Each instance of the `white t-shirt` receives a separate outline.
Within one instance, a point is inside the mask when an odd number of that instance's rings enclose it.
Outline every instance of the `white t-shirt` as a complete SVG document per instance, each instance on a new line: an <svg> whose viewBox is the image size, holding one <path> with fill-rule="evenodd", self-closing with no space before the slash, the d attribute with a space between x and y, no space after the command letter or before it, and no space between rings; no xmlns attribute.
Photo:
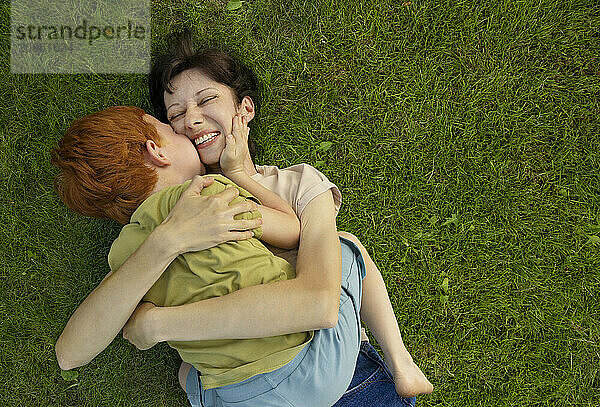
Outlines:
<svg viewBox="0 0 600 407"><path fill-rule="evenodd" d="M311 200L327 190L331 189L337 214L341 205L342 199L340 191L336 185L329 181L325 175L313 167L307 164L300 164L281 169L275 166L256 166L258 173L253 175L252 178L263 186L279 195L280 197L289 203L300 219L303 211ZM296 267L297 249L287 250L268 245L266 246L276 255L283 258Z"/></svg>

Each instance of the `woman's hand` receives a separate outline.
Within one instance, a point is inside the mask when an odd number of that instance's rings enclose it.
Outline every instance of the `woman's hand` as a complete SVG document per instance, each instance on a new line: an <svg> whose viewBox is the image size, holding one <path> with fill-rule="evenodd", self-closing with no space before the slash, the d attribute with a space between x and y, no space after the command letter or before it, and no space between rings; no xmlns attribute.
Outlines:
<svg viewBox="0 0 600 407"><path fill-rule="evenodd" d="M238 188L228 188L214 196L204 196L200 194L204 187L210 185L214 180L209 177L196 176L180 198L167 217L159 227L167 243L178 254L203 250L227 241L248 239L254 235L251 229L260 227L260 219L244 220L233 220L234 216L240 213L256 210L258 208L257 204L249 200L229 207L229 203L239 195Z"/></svg>
<svg viewBox="0 0 600 407"><path fill-rule="evenodd" d="M248 139L249 131L247 118L238 114L233 117L232 130L232 134L226 136L226 146L220 157L220 166L225 176L229 177L244 173L245 171L245 160L250 156L248 146Z"/></svg>
<svg viewBox="0 0 600 407"><path fill-rule="evenodd" d="M145 350L154 346L159 341L153 337L152 320L152 313L156 306L149 302L141 302L138 306L123 328L123 338L129 341L140 350Z"/></svg>

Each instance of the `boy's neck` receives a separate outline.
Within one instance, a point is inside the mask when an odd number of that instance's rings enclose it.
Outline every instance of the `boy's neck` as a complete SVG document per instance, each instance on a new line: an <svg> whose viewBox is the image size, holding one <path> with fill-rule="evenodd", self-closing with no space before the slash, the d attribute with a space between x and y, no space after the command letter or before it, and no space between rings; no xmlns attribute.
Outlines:
<svg viewBox="0 0 600 407"><path fill-rule="evenodd" d="M179 185L183 183L188 180L183 179L177 174L170 172L170 167L160 168L155 168L157 175L157 181L152 190L150 194L151 195L165 188L176 185Z"/></svg>
<svg viewBox="0 0 600 407"><path fill-rule="evenodd" d="M151 195L167 187L184 183L187 180L181 179L178 175L171 172L172 167L155 167L158 177L157 181L151 193ZM245 171L247 175L251 176L257 173L256 169L250 157L248 156L244 163ZM212 165L206 165L206 174L223 174L219 163Z"/></svg>

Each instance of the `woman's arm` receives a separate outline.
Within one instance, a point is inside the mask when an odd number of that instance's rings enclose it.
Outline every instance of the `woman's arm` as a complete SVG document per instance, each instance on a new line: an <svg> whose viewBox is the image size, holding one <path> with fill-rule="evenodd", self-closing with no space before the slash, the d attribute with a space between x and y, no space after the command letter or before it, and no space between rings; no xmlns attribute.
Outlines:
<svg viewBox="0 0 600 407"><path fill-rule="evenodd" d="M246 239L252 236L252 232L247 230L258 226L258 220L232 220L235 214L250 210L257 204L246 202L230 207L228 203L238 195L238 189L231 188L211 197L199 195L201 190L212 183L211 179L196 177L183 194L165 221L155 229L138 249L117 271L109 273L94 291L84 300L71 317L56 343L55 350L60 367L66 370L86 364L107 347L123 327L144 295L158 279L175 257L182 252L202 250L226 241ZM241 232L231 232L231 230L245 230ZM192 242L190 236L195 238Z"/></svg>
<svg viewBox="0 0 600 407"><path fill-rule="evenodd" d="M202 340L256 338L309 330L329 328L336 325L338 312L341 287L341 249L335 222L335 209L331 192L327 191L312 200L303 212L301 219L301 235L295 279L248 287L224 296L175 307L152 307L142 314L143 321L138 321L127 334L128 338L143 337L146 344L168 340Z"/></svg>
<svg viewBox="0 0 600 407"><path fill-rule="evenodd" d="M248 130L246 118L238 114L233 118L232 129L232 135L226 137L226 146L220 158L220 164L225 176L260 200L262 204L258 207L263 219L262 229L263 233L261 240L278 247L288 249L297 247L300 235L300 222L292 207L278 195L263 186L251 178L245 171L244 160L248 153Z"/></svg>
<svg viewBox="0 0 600 407"><path fill-rule="evenodd" d="M109 273L78 307L71 317L57 341L55 347L58 363L61 369L66 370L85 365L109 345L125 324L144 295L150 288L176 256L164 243L163 229L159 226L146 240L142 245L123 265L118 271Z"/></svg>

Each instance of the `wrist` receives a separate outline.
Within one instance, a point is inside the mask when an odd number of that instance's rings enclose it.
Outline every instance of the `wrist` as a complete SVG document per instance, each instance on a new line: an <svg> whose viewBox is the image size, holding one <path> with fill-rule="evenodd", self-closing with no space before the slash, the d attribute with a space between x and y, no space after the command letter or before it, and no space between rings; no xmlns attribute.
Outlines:
<svg viewBox="0 0 600 407"><path fill-rule="evenodd" d="M146 329L146 333L151 341L156 343L165 341L168 339L162 334L166 331L163 328L163 307L154 307L148 311L147 321L144 327Z"/></svg>
<svg viewBox="0 0 600 407"><path fill-rule="evenodd" d="M179 235L176 230L172 230L172 229L167 221L157 226L147 238L149 241L150 239L157 257L164 257L171 260L171 261L180 254L187 252L182 245L182 241L178 237Z"/></svg>
<svg viewBox="0 0 600 407"><path fill-rule="evenodd" d="M224 170L224 175L229 179L240 186L245 183L243 182L246 181L251 177L242 169L235 171L229 171L225 172Z"/></svg>
<svg viewBox="0 0 600 407"><path fill-rule="evenodd" d="M246 158L244 162L244 170L250 177L258 173L249 153L248 153Z"/></svg>

